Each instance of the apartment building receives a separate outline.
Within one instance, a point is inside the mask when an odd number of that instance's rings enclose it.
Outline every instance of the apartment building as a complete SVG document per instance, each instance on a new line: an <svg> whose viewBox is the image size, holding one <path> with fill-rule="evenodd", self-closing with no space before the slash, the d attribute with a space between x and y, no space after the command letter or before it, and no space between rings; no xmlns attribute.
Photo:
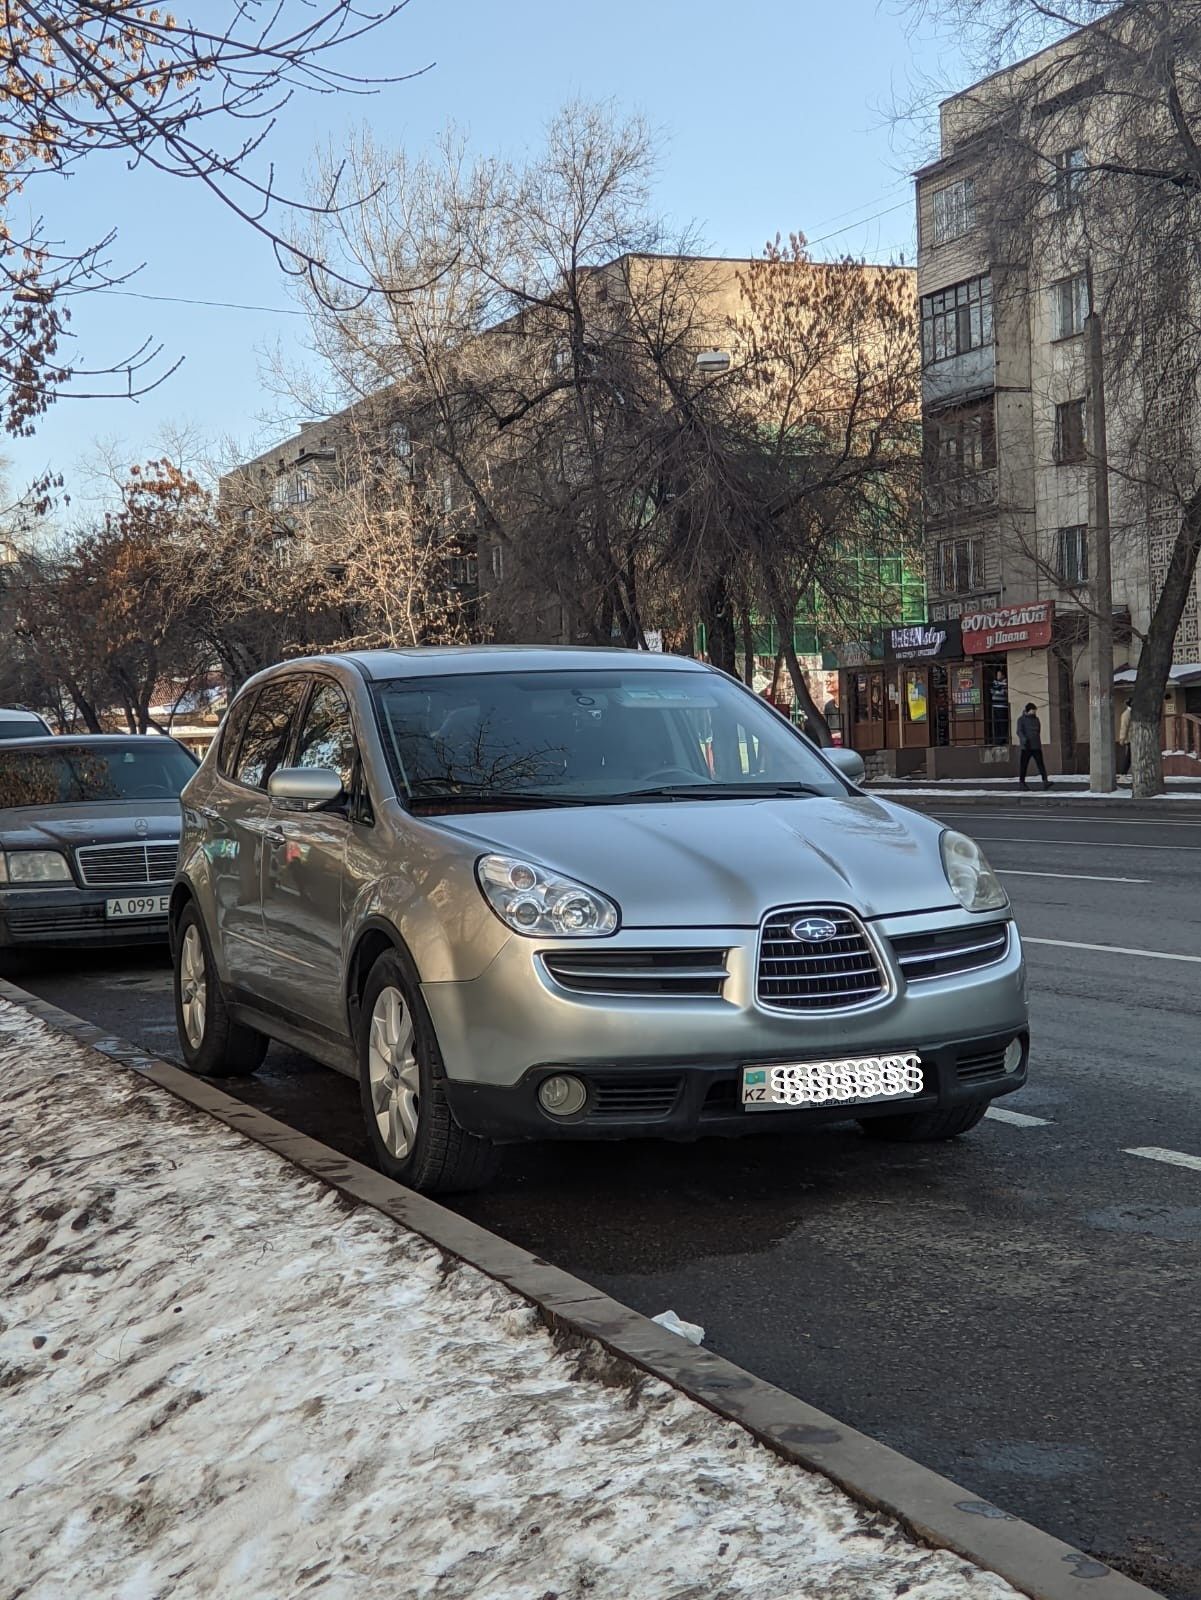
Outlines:
<svg viewBox="0 0 1201 1600"><path fill-rule="evenodd" d="M1071 770L1084 763L1087 737L1087 615L1090 598L1090 442L1087 437L1085 320L1090 310L1090 273L1099 310L1112 252L1125 246L1085 223L1090 170L1100 171L1123 136L1086 30L950 98L940 108L940 156L917 173L918 273L922 339L925 531L930 625L959 631L963 654L945 658L931 678L930 699L941 702L951 755L940 770L1008 769L1011 728L1027 700L1038 705L1056 769ZM1113 603L1117 627L1115 669L1130 674L1179 522L1179 511L1117 467L1172 432L1192 435L1192 418L1181 419L1188 398L1161 384L1109 412ZM1184 710L1185 684L1201 678L1198 596L1194 591L1177 638L1175 684L1166 711Z"/></svg>

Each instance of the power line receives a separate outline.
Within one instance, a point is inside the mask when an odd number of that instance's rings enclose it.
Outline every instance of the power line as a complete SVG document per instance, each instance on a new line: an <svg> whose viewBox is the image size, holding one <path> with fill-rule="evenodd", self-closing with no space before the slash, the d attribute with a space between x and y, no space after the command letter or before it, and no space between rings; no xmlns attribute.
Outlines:
<svg viewBox="0 0 1201 1600"><path fill-rule="evenodd" d="M867 225L869 223L904 209L910 209L913 203L911 199L907 199L898 204L866 217L855 223L850 224L826 234L816 239L807 241L808 245L816 245L845 233Z"/></svg>
<svg viewBox="0 0 1201 1600"><path fill-rule="evenodd" d="M113 288L101 288L91 292L141 299L140 300L223 309L257 312L278 315L290 315L304 317L308 315L305 311L293 308L284 308L156 294L133 290Z"/></svg>

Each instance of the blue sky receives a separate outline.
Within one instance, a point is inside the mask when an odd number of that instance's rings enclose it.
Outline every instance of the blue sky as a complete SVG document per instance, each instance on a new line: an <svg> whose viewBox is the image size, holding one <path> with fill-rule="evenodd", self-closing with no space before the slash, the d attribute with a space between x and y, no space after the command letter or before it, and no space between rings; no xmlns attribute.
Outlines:
<svg viewBox="0 0 1201 1600"><path fill-rule="evenodd" d="M850 251L881 260L913 249L912 192L906 177L918 154L909 131L899 136L889 125L888 107L930 78L968 81L945 42L911 35L892 0L611 0L593 7L568 6L557 0L414 0L358 57L359 70L398 74L430 65L425 75L364 97L307 98L290 106L270 145L280 188L296 193L315 145L365 123L397 146L420 149L452 119L478 149L517 153L538 140L542 125L569 97L604 98L644 114L665 138L657 200L675 224L695 223L713 254L754 254L775 231L804 230L820 254ZM35 439L1 443L15 486L49 465L65 473L79 508L90 498L81 464L103 439L131 462L152 453L165 425L186 425L262 448L279 429L269 418L280 406L263 381L263 351L278 344L290 360L304 356L304 318L109 294L77 302L73 328L82 355L97 366L151 340L182 365L159 389L136 404L115 400L60 403L41 421ZM37 196L54 228L76 239L118 229L111 259L120 267L146 266L128 286L138 295L234 302L286 311L292 302L269 246L197 188L108 161L89 166L57 195Z"/></svg>

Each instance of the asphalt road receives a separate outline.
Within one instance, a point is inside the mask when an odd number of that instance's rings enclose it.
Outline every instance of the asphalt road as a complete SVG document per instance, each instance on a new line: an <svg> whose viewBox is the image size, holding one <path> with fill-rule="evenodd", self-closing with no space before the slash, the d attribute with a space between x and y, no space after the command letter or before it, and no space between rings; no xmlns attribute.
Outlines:
<svg viewBox="0 0 1201 1600"><path fill-rule="evenodd" d="M1201 818L1189 808L1164 807L1162 817L1089 817L1086 803L1052 813L1003 800L946 813L984 842L1017 907L1031 969L1034 1050L1031 1084L1001 1107L1028 1120L987 1119L972 1135L945 1147L892 1147L864 1141L853 1128L803 1137L514 1149L496 1186L459 1204L463 1212L651 1315L669 1307L705 1327L708 1346L1173 1597L1201 1598L1201 940ZM175 1055L169 972L163 957L24 963L10 974L36 993L164 1056ZM223 1087L364 1160L355 1086L303 1058L274 1048L258 1080Z"/></svg>

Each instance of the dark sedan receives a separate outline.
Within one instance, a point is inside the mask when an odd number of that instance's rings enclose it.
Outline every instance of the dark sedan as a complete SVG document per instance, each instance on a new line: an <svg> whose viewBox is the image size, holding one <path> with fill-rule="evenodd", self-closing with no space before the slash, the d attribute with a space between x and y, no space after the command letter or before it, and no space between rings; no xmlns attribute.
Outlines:
<svg viewBox="0 0 1201 1600"><path fill-rule="evenodd" d="M180 827L179 791L195 772L197 763L181 745L164 736L98 735L78 738L50 737L8 741L0 746L0 949L156 942L166 938L168 898L176 864Z"/></svg>

